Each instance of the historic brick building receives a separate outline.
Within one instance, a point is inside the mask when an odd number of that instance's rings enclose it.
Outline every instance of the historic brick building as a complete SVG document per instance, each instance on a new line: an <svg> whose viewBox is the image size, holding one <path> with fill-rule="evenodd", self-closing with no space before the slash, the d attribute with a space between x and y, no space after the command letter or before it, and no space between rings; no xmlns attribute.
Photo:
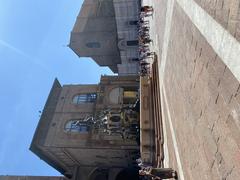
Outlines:
<svg viewBox="0 0 240 180"><path fill-rule="evenodd" d="M33 139L30 149L32 151L42 159L67 177L79 180L96 179L101 180L110 179L114 179L117 174L122 168L135 166L135 160L139 155L139 146L136 140L138 136L136 132L139 122L138 113L132 110L128 107L134 104L136 100L138 92L138 85L139 81L137 76L102 76L99 84L83 85L67 85L61 86L57 79L55 80L44 109Z"/></svg>
<svg viewBox="0 0 240 180"><path fill-rule="evenodd" d="M139 15L139 8L140 4L139 1L133 0L101 0L103 1L95 0L84 0L83 4L72 31L69 46L79 57L91 57L98 65L109 67L114 73L118 73L121 75L134 75L138 73L139 67L138 69L139 64L134 59L138 58L138 30L137 30Z"/></svg>

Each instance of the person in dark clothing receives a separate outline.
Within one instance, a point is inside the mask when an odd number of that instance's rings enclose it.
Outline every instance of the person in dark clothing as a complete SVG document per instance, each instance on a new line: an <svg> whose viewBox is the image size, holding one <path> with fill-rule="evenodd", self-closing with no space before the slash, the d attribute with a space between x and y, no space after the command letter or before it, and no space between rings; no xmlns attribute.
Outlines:
<svg viewBox="0 0 240 180"><path fill-rule="evenodd" d="M177 172L175 171L171 168L145 168L147 169L140 170L139 173L140 176L146 176L151 177L157 180L174 178L174 179L178 179Z"/></svg>

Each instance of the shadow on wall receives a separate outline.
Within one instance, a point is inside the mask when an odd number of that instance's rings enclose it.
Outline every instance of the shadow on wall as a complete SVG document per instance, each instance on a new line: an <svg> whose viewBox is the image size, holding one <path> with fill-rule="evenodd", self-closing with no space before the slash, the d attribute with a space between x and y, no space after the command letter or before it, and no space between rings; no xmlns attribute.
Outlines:
<svg viewBox="0 0 240 180"><path fill-rule="evenodd" d="M117 175L116 180L129 180L127 179L132 180L139 180L139 169L135 168L126 168L124 169Z"/></svg>

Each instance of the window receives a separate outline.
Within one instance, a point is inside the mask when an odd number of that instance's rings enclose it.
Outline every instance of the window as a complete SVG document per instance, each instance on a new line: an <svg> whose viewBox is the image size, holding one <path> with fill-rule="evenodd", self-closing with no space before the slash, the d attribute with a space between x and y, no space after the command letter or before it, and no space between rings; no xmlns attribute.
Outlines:
<svg viewBox="0 0 240 180"><path fill-rule="evenodd" d="M136 20L134 21L129 21L129 25L138 25L138 21Z"/></svg>
<svg viewBox="0 0 240 180"><path fill-rule="evenodd" d="M139 62L141 60L138 58L130 58L129 60L131 63L131 61L135 62Z"/></svg>
<svg viewBox="0 0 240 180"><path fill-rule="evenodd" d="M121 119L120 116L111 116L110 119L112 122L120 122Z"/></svg>
<svg viewBox="0 0 240 180"><path fill-rule="evenodd" d="M68 132L74 132L83 133L87 133L89 131L89 127L86 122L84 122L80 119L78 120L71 120L66 123L64 130Z"/></svg>
<svg viewBox="0 0 240 180"><path fill-rule="evenodd" d="M73 103L76 104L91 103L95 102L97 97L96 93L89 93L85 94L81 94L77 95L73 98Z"/></svg>
<svg viewBox="0 0 240 180"><path fill-rule="evenodd" d="M137 41L139 40L130 40L132 41L127 41L127 46L137 46L139 42Z"/></svg>
<svg viewBox="0 0 240 180"><path fill-rule="evenodd" d="M99 42L89 42L85 44L87 45L86 46L89 48L100 48L101 46Z"/></svg>

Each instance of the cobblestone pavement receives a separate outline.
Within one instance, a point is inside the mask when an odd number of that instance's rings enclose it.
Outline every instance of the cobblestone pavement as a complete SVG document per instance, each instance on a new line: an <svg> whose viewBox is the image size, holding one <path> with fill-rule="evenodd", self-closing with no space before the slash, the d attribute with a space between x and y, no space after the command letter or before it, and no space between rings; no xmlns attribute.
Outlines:
<svg viewBox="0 0 240 180"><path fill-rule="evenodd" d="M180 179L202 180L227 179L237 180L240 176L240 89L239 81L240 79L240 46L239 42L240 32L240 0L218 0L214 1L206 0L143 0L143 5L152 5L154 8L153 16L149 16L151 31L150 35L153 40L150 48L157 53L158 57L160 86L164 135L164 166L177 169Z"/></svg>

